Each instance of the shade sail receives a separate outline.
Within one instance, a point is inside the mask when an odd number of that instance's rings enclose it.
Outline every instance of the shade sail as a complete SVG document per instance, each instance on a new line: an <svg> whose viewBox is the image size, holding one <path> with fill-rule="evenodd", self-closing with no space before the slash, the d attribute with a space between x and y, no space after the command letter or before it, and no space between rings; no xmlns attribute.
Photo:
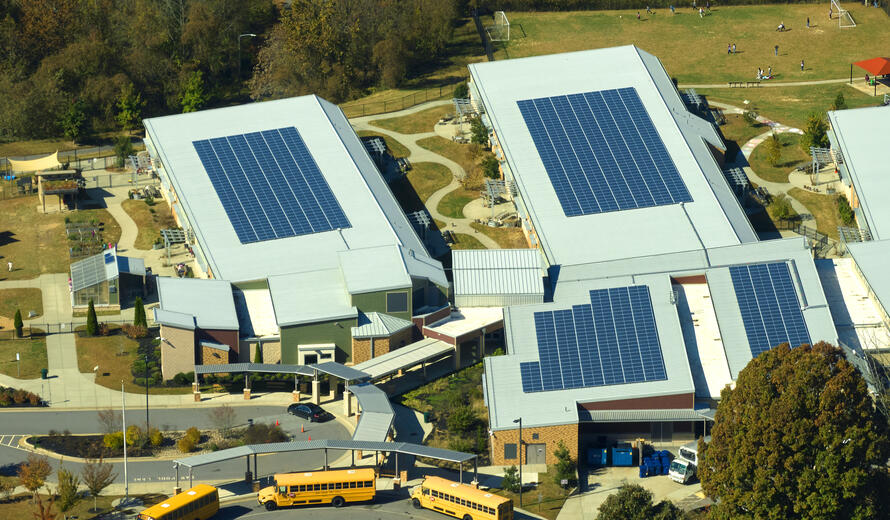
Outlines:
<svg viewBox="0 0 890 520"><path fill-rule="evenodd" d="M890 74L890 58L884 57L875 57L875 58L853 63L857 66L867 71L873 75L883 75Z"/></svg>
<svg viewBox="0 0 890 520"><path fill-rule="evenodd" d="M58 151L51 154L40 158L28 160L22 160L8 159L12 172L16 173L41 171L59 167L61 165L58 159Z"/></svg>

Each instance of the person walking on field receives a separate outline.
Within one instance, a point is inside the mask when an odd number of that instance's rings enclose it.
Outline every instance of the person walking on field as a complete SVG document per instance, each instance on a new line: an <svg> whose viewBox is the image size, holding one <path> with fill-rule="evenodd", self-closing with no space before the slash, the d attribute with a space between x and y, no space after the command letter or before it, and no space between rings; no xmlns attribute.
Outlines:
<svg viewBox="0 0 890 520"><path fill-rule="evenodd" d="M8 264L8 271L11 272L13 271L13 263L12 261L8 261L7 266Z"/></svg>
<svg viewBox="0 0 890 520"><path fill-rule="evenodd" d="M807 17L806 22L806 26L809 30L810 26L810 19L811 18Z"/></svg>
<svg viewBox="0 0 890 520"><path fill-rule="evenodd" d="M800 63L800 67L802 72L804 71L805 65L803 58Z"/></svg>
<svg viewBox="0 0 890 520"><path fill-rule="evenodd" d="M704 12L702 8L699 8L699 12L700 18L704 18L703 17Z"/></svg>
<svg viewBox="0 0 890 520"><path fill-rule="evenodd" d="M775 52L775 56L778 56L778 52L779 46L777 45L775 45L774 52Z"/></svg>
<svg viewBox="0 0 890 520"><path fill-rule="evenodd" d="M727 51L728 54L731 54L732 52L732 45L730 44L728 44Z"/></svg>
<svg viewBox="0 0 890 520"><path fill-rule="evenodd" d="M733 42L732 47L732 53L735 54L736 52L736 46Z"/></svg>

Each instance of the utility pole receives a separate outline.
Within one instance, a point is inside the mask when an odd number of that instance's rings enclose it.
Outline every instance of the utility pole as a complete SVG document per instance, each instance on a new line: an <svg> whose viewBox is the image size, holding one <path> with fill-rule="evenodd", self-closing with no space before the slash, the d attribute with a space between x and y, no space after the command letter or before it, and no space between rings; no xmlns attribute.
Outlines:
<svg viewBox="0 0 890 520"><path fill-rule="evenodd" d="M242 74L241 55L241 39L244 37L255 37L258 35L251 33L239 34L238 39L238 82L240 82Z"/></svg>

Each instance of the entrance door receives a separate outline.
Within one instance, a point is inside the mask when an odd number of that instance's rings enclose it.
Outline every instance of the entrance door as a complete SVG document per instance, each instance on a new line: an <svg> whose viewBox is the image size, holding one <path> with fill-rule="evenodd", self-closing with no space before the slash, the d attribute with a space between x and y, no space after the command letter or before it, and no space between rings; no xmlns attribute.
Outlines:
<svg viewBox="0 0 890 520"><path fill-rule="evenodd" d="M526 447L526 451L525 464L546 464L546 444L528 444Z"/></svg>

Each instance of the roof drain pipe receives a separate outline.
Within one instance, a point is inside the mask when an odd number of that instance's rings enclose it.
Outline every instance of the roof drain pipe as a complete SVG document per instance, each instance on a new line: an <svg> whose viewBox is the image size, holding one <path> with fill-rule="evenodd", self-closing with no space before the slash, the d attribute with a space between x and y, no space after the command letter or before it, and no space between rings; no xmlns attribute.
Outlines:
<svg viewBox="0 0 890 520"><path fill-rule="evenodd" d="M689 223L692 230L700 244L705 258L706 263L706 267L711 267L710 259L709 258L707 249L704 244L685 207L685 202L681 201L679 204L685 215Z"/></svg>

